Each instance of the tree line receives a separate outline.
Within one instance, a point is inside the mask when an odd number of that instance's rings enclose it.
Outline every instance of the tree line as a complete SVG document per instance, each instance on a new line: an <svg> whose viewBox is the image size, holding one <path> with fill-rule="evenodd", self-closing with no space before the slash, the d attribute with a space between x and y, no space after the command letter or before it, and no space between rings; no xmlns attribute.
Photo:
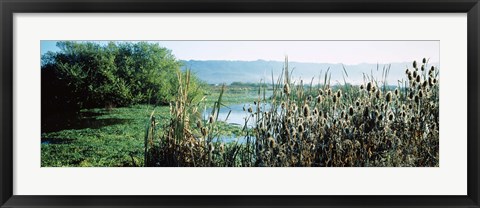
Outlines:
<svg viewBox="0 0 480 208"><path fill-rule="evenodd" d="M56 111L77 111L84 108L115 107L126 106L145 103L159 105L166 105L175 98L178 88L178 76L180 72L181 62L175 58L171 50L161 47L158 43L142 42L110 42L106 44L95 42L84 42L62 41L57 43L58 52L48 52L41 57L41 75L42 111L47 112ZM193 76L190 90L191 96L202 95L205 84Z"/></svg>

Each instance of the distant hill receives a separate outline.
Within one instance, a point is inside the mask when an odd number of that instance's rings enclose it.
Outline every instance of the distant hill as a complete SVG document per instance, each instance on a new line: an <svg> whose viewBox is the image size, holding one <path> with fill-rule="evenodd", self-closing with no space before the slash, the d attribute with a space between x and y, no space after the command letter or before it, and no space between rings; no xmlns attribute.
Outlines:
<svg viewBox="0 0 480 208"><path fill-rule="evenodd" d="M187 68L191 69L199 78L210 84L219 84L224 83L229 84L233 82L251 82L255 83L265 79L267 83L271 83L272 71L275 79L279 76L283 69L284 62L259 60L255 61L236 61L214 60L203 61L193 60L187 61L183 60L183 71ZM305 83L309 83L314 77L314 83L323 82L325 73L328 68L331 75L331 85L338 83L343 84L343 64L315 63L289 62L289 68L294 69L293 74L294 80L302 79ZM348 75L347 82L354 84L363 83L363 73L369 76L372 74L376 79L381 80L383 68L389 66L384 64L379 64L377 69L377 64L371 64L366 63L355 65L344 65ZM398 79L406 79L405 70L407 67L412 68L411 62L403 62L401 63L394 63L390 64L390 72L387 78L388 85L396 85ZM433 63L434 67L439 64Z"/></svg>

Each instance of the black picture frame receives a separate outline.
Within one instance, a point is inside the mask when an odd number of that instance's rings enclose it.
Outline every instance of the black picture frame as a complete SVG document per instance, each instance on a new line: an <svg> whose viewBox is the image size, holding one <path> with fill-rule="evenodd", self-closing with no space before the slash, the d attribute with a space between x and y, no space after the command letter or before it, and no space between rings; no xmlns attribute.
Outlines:
<svg viewBox="0 0 480 208"><path fill-rule="evenodd" d="M480 5L478 0L411 0L407 1L395 0L282 0L175 0L86 0L82 1L74 0L0 0L1 20L1 31L0 35L1 43L0 61L1 65L0 98L0 115L1 119L0 134L0 207L229 207L355 207L370 207L374 206L393 207L480 207L479 152L480 148L478 140L480 135L478 125L479 118L480 70L479 35ZM13 119L13 111L14 107L13 98L13 13L125 13L185 13L189 12L254 13L260 12L271 13L315 13L319 12L342 13L467 13L468 23L468 167L468 194L464 196L313 196L35 196L13 195Z"/></svg>

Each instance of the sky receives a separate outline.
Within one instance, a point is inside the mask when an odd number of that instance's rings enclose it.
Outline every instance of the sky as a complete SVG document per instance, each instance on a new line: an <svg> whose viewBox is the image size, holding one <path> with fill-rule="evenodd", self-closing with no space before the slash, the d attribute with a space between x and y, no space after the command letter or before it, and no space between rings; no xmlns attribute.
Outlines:
<svg viewBox="0 0 480 208"><path fill-rule="evenodd" d="M420 60L425 57L432 63L439 62L440 56L440 41L148 41L158 43L162 46L172 50L177 59L184 60L232 60L253 61L261 59L263 60L284 61L285 56L288 56L289 61L316 63L340 63L349 65L353 65L363 63L378 63L383 64L403 62L410 62L414 60ZM56 46L56 41L41 41L41 54L51 51L55 52L59 50ZM94 41L103 44L109 41Z"/></svg>

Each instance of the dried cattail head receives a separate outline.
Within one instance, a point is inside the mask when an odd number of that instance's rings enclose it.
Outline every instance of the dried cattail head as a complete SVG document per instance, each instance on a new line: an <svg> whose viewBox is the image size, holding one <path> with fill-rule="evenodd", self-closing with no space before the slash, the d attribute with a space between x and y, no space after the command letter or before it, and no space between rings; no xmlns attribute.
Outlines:
<svg viewBox="0 0 480 208"><path fill-rule="evenodd" d="M425 66L423 64L421 67L421 71L424 71L425 70Z"/></svg>
<svg viewBox="0 0 480 208"><path fill-rule="evenodd" d="M263 145L260 143L258 143L257 148L257 150L261 152L263 149Z"/></svg>
<svg viewBox="0 0 480 208"><path fill-rule="evenodd" d="M422 88L425 89L426 88L428 84L427 80L425 80L422 85Z"/></svg>
<svg viewBox="0 0 480 208"><path fill-rule="evenodd" d="M366 91L371 91L372 87L372 86L371 82L368 82L367 85L366 89L368 90Z"/></svg>
<svg viewBox="0 0 480 208"><path fill-rule="evenodd" d="M320 95L318 96L317 97L317 103L321 103L323 100L322 96Z"/></svg>
<svg viewBox="0 0 480 208"><path fill-rule="evenodd" d="M436 84L437 80L437 79L434 78L433 80L433 84Z"/></svg>
<svg viewBox="0 0 480 208"><path fill-rule="evenodd" d="M413 65L413 68L417 68L417 62L415 60L412 65Z"/></svg>
<svg viewBox="0 0 480 208"><path fill-rule="evenodd" d="M341 98L342 94L341 90L338 90L337 93L337 97L340 98Z"/></svg>
<svg viewBox="0 0 480 208"><path fill-rule="evenodd" d="M376 88L375 86L372 86L372 92L375 93L377 89Z"/></svg>
<svg viewBox="0 0 480 208"><path fill-rule="evenodd" d="M409 99L412 100L414 96L414 92L412 90L409 94Z"/></svg>
<svg viewBox="0 0 480 208"><path fill-rule="evenodd" d="M407 75L411 73L410 72L408 68L405 70L405 72Z"/></svg>
<svg viewBox="0 0 480 208"><path fill-rule="evenodd" d="M420 75L417 75L416 80L417 83L420 83L421 81Z"/></svg>
<svg viewBox="0 0 480 208"><path fill-rule="evenodd" d="M399 96L399 91L397 87L394 92L395 96Z"/></svg>
<svg viewBox="0 0 480 208"><path fill-rule="evenodd" d="M354 110L352 106L350 106L349 109L349 115L352 116L353 116L354 112ZM357 102L358 102L358 101L357 100Z"/></svg>
<svg viewBox="0 0 480 208"><path fill-rule="evenodd" d="M382 121L383 119L383 115L381 114L379 114L377 119L379 120L377 121Z"/></svg>
<svg viewBox="0 0 480 208"><path fill-rule="evenodd" d="M422 63L425 64L426 62L426 58L423 58Z"/></svg>
<svg viewBox="0 0 480 208"><path fill-rule="evenodd" d="M391 102L392 98L392 95L390 91L388 91L386 95L386 101L387 103Z"/></svg>
<svg viewBox="0 0 480 208"><path fill-rule="evenodd" d="M314 108L313 113L314 116L318 115L319 112L317 108Z"/></svg>
<svg viewBox="0 0 480 208"><path fill-rule="evenodd" d="M345 118L345 112L343 110L341 113L341 117L342 119Z"/></svg>
<svg viewBox="0 0 480 208"><path fill-rule="evenodd" d="M423 98L423 93L424 92L420 91L419 90L418 95L420 98Z"/></svg>
<svg viewBox="0 0 480 208"><path fill-rule="evenodd" d="M291 94L290 93L290 88L288 84L285 84L284 87L284 93L287 95Z"/></svg>
<svg viewBox="0 0 480 208"><path fill-rule="evenodd" d="M329 87L327 90L327 94L329 97L332 93L331 89Z"/></svg>
<svg viewBox="0 0 480 208"><path fill-rule="evenodd" d="M304 117L307 117L310 113L310 109L308 105L306 103L303 108L303 113Z"/></svg>
<svg viewBox="0 0 480 208"><path fill-rule="evenodd" d="M410 110L413 109L413 105L411 104L410 103L408 107Z"/></svg>
<svg viewBox="0 0 480 208"><path fill-rule="evenodd" d="M359 103L361 102L357 100L355 103L356 107L359 107L361 103Z"/></svg>
<svg viewBox="0 0 480 208"><path fill-rule="evenodd" d="M414 99L415 103L419 104L419 101L420 99L418 95L416 95Z"/></svg>
<svg viewBox="0 0 480 208"><path fill-rule="evenodd" d="M214 120L212 115L210 115L209 118L209 122L210 124L213 123Z"/></svg>
<svg viewBox="0 0 480 208"><path fill-rule="evenodd" d="M257 105L257 103L258 102L254 101L254 105Z"/></svg>
<svg viewBox="0 0 480 208"><path fill-rule="evenodd" d="M362 90L364 89L364 85L362 83L360 86L361 91Z"/></svg>
<svg viewBox="0 0 480 208"><path fill-rule="evenodd" d="M249 107L248 110L249 113L252 113L253 111L252 107Z"/></svg>
<svg viewBox="0 0 480 208"><path fill-rule="evenodd" d="M379 89L376 93L376 98L379 99L381 98L381 92Z"/></svg>
<svg viewBox="0 0 480 208"><path fill-rule="evenodd" d="M417 72L415 71L413 71L413 77L416 78L417 76Z"/></svg>
<svg viewBox="0 0 480 208"><path fill-rule="evenodd" d="M335 94L332 98L332 100L335 104L337 102L337 98Z"/></svg>
<svg viewBox="0 0 480 208"><path fill-rule="evenodd" d="M202 124L200 120L199 121L198 119L196 124L198 129L202 128Z"/></svg>
<svg viewBox="0 0 480 208"><path fill-rule="evenodd" d="M310 101L312 100L312 96L310 95L307 96L307 101L311 102Z"/></svg>

